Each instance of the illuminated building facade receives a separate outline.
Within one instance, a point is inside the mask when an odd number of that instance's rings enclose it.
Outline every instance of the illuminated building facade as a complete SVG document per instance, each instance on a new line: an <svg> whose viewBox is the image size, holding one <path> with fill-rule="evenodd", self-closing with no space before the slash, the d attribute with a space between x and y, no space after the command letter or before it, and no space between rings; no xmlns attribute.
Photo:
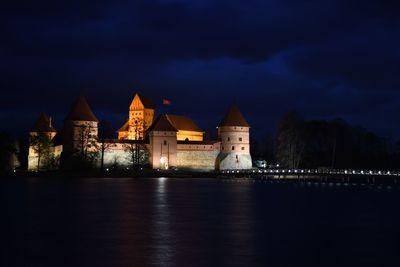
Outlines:
<svg viewBox="0 0 400 267"><path fill-rule="evenodd" d="M118 139L123 140L143 140L145 136L145 133L152 123L154 119L155 107L151 100L147 97L143 96L138 96L140 95L136 93L129 108L129 112L128 119L124 124L118 131Z"/></svg>
<svg viewBox="0 0 400 267"><path fill-rule="evenodd" d="M218 140L204 140L204 131L200 128L188 117L179 115L163 114L154 119L156 108L150 99L136 93L129 108L128 120L117 132L117 139L99 140L98 135L98 121L84 97L78 97L71 107L70 111L64 122L63 128L58 134L51 124L51 120L42 114L31 133L33 136L37 132L48 132L59 156L67 160L72 155L90 155L97 160L93 163L100 166L100 160L106 168L129 168L136 164L149 164L153 169L165 169L174 168L201 171L227 170L234 169L252 169L252 163L250 154L249 125L237 107L232 105L218 127ZM34 170L38 161L31 143L29 157L29 169Z"/></svg>

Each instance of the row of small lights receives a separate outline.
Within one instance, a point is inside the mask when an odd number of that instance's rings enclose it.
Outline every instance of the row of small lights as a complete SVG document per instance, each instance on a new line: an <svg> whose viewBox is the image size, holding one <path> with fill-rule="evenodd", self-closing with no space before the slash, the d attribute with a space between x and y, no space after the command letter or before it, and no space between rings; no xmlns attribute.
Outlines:
<svg viewBox="0 0 400 267"><path fill-rule="evenodd" d="M231 174L238 173L283 173L306 174L339 174L362 175L383 175L400 176L400 172L383 171L379 170L380 171L376 171L368 170L370 171L358 170L329 170L329 171L310 169L268 169L264 170L230 170L222 171L222 173L233 173Z"/></svg>

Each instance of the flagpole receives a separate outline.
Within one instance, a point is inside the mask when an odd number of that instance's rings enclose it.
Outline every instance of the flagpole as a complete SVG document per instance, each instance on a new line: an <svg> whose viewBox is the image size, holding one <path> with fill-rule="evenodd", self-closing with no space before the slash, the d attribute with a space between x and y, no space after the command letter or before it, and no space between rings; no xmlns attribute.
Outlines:
<svg viewBox="0 0 400 267"><path fill-rule="evenodd" d="M163 103L164 110L164 114L168 114L169 110L170 111L168 107L172 104L171 100L164 98L162 103Z"/></svg>

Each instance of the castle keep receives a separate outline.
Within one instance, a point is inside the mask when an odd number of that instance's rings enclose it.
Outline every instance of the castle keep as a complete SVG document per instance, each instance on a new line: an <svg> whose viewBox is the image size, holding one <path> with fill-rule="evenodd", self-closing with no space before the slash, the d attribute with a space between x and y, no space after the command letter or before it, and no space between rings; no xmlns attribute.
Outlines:
<svg viewBox="0 0 400 267"><path fill-rule="evenodd" d="M99 129L98 120L92 111L85 98L81 96L76 99L64 121L61 131L57 132L52 125L51 118L42 113L30 133L30 146L28 160L28 169L34 171L49 163L42 155L46 148L51 153L53 164L55 168L74 157L81 157L92 160L93 164L106 168L130 168L136 164L147 165L154 169L165 169L174 168L201 171L252 169L252 161L250 153L250 141L249 137L250 127L236 105L231 106L218 126L218 140L204 140L204 131L197 126L191 119L185 116L166 114L162 114L155 118L155 106L149 98L136 94L135 95L129 108L128 119L117 132L117 139L105 139L99 136ZM46 146L38 142L38 136L46 136L52 146Z"/></svg>

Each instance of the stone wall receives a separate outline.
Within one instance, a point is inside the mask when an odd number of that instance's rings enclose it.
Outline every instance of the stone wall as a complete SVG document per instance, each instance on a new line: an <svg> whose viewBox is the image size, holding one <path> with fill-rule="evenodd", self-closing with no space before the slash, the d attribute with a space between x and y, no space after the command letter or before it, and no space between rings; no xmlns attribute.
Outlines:
<svg viewBox="0 0 400 267"><path fill-rule="evenodd" d="M115 167L118 168L130 168L132 165L132 161L131 152L129 152L129 145L121 143L114 143L105 151L104 156L104 166L107 168ZM145 152L141 151L140 154L141 155ZM147 149L148 149L148 145L145 145Z"/></svg>
<svg viewBox="0 0 400 267"><path fill-rule="evenodd" d="M219 153L219 150L183 150L181 149L177 151L177 165L178 169L185 169L201 171L214 171L215 167L216 159Z"/></svg>
<svg viewBox="0 0 400 267"><path fill-rule="evenodd" d="M123 150L117 150L111 149L113 150L109 150L105 151L104 156L104 166L107 168L114 167L112 166L119 168L125 168L131 166L131 158L130 153Z"/></svg>
<svg viewBox="0 0 400 267"><path fill-rule="evenodd" d="M39 169L44 170L58 169L60 164L60 157L63 150L63 146L59 145L52 148L52 150L48 156L50 156L50 158L49 158L44 155L42 155L42 157ZM30 145L29 149L28 160L28 171L37 171L38 169L38 155Z"/></svg>
<svg viewBox="0 0 400 267"><path fill-rule="evenodd" d="M251 154L244 154L226 153L222 153L222 152L218 155L217 162L217 166L218 170L236 170L251 169L252 167L252 159L250 155Z"/></svg>

